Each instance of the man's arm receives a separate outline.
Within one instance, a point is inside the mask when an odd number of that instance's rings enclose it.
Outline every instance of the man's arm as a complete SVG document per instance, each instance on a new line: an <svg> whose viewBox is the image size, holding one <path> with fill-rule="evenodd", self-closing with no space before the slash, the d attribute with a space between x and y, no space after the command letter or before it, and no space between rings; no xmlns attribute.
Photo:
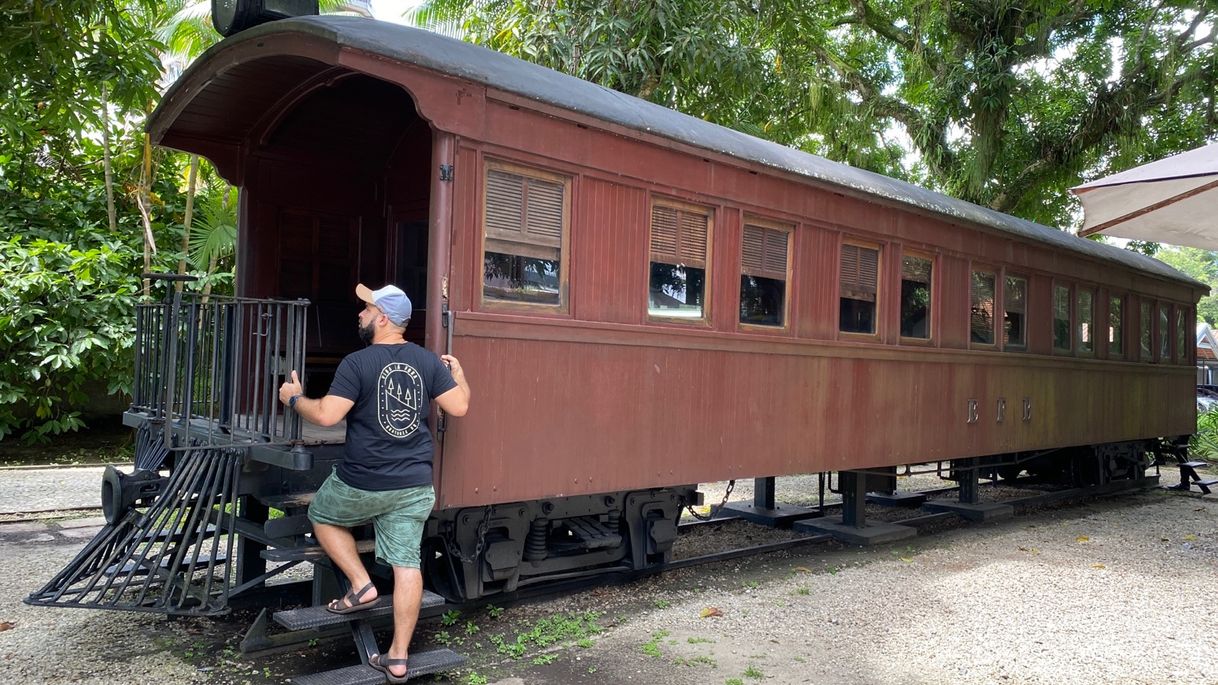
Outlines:
<svg viewBox="0 0 1218 685"><path fill-rule="evenodd" d="M298 397L293 408L303 418L311 423L326 427L335 425L343 420L354 404L352 400L334 395L327 395L320 399L314 399L303 396L303 388L298 378L297 373L294 369L291 373L291 380L282 384L279 393L279 399L286 406L290 406L292 396Z"/></svg>
<svg viewBox="0 0 1218 685"><path fill-rule="evenodd" d="M447 364L457 387L452 388L435 398L436 402L443 411L452 416L460 417L467 413L470 399L470 390L461 365L458 359L451 355L441 355L440 359Z"/></svg>

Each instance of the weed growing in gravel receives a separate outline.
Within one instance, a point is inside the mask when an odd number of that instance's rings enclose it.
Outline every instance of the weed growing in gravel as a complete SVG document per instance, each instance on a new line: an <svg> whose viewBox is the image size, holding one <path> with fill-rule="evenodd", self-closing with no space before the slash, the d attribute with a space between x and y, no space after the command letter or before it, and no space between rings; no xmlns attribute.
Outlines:
<svg viewBox="0 0 1218 685"><path fill-rule="evenodd" d="M695 657L689 658L678 657L673 660L674 665L688 667L692 667L700 665L704 665L713 668L717 668L717 662L711 657L704 655L700 655Z"/></svg>
<svg viewBox="0 0 1218 685"><path fill-rule="evenodd" d="M557 658L556 654L543 654L535 656L530 662L534 665L547 665L554 662Z"/></svg>
<svg viewBox="0 0 1218 685"><path fill-rule="evenodd" d="M576 645L581 648L586 649L591 648L594 643L590 638L582 638L576 642Z"/></svg>
<svg viewBox="0 0 1218 685"><path fill-rule="evenodd" d="M503 608L492 605L487 605L486 609L488 616L492 619L498 619L503 614L504 610Z"/></svg>
<svg viewBox="0 0 1218 685"><path fill-rule="evenodd" d="M725 685L744 685L743 679L739 678L729 678L725 681Z"/></svg>
<svg viewBox="0 0 1218 685"><path fill-rule="evenodd" d="M755 580L746 581L743 585L747 589L756 589L760 586L760 582Z"/></svg>
<svg viewBox="0 0 1218 685"><path fill-rule="evenodd" d="M665 609L671 606L671 602L667 600L663 599L658 599L653 603L657 609Z"/></svg>
<svg viewBox="0 0 1218 685"><path fill-rule="evenodd" d="M763 679L765 677L763 673L758 669L754 666L750 665L745 671L743 675L747 678L759 680Z"/></svg>
<svg viewBox="0 0 1218 685"><path fill-rule="evenodd" d="M480 629L477 625L473 620L467 620L464 629L466 634L471 636L479 632Z"/></svg>
<svg viewBox="0 0 1218 685"><path fill-rule="evenodd" d="M797 594L805 596L810 595L810 588L805 587L801 587L796 590Z"/></svg>
<svg viewBox="0 0 1218 685"><path fill-rule="evenodd" d="M643 653L654 658L661 657L659 643L670 634L668 630L659 630L652 634L652 640L642 645L642 649Z"/></svg>
<svg viewBox="0 0 1218 685"><path fill-rule="evenodd" d="M464 685L485 685L489 682L487 677L476 673L470 672L464 681Z"/></svg>
<svg viewBox="0 0 1218 685"><path fill-rule="evenodd" d="M581 613L573 613L541 619L535 623L531 629L517 635L514 642L508 642L502 636L494 635L489 639L499 653L518 660L527 652L530 646L542 648L566 641L574 642L585 639L603 631L598 622L603 613L594 611L586 611Z"/></svg>
<svg viewBox="0 0 1218 685"><path fill-rule="evenodd" d="M708 638L698 637L691 637L687 638L688 645L689 644L714 643L714 641Z"/></svg>
<svg viewBox="0 0 1218 685"><path fill-rule="evenodd" d="M455 625L460 618L460 611L456 610L451 610L444 613L441 617L441 624L446 627Z"/></svg>

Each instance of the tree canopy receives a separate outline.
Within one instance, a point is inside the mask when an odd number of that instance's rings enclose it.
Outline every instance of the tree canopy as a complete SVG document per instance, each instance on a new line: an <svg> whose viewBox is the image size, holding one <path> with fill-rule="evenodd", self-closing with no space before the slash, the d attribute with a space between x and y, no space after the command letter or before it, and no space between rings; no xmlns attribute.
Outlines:
<svg viewBox="0 0 1218 685"><path fill-rule="evenodd" d="M724 0L430 0L415 17L425 25L451 26L466 39L737 129L881 173L901 177L969 201L1062 228L1076 223L1076 208L1065 191L1083 177L1096 176L1193 147L1218 133L1213 103L1217 89L1213 6L1209 3L1156 1L958 0L943 3L907 0L829 0L825 2Z"/></svg>
<svg viewBox="0 0 1218 685"><path fill-rule="evenodd" d="M1140 0L957 0L933 3L898 0L429 0L415 18L470 40L738 130L920 184L1016 215L1066 228L1078 218L1066 188L1085 179L1193 147L1216 136L1215 9L1212 3ZM201 0L29 0L0 5L0 43L7 49L0 73L0 282L0 438L17 430L36 439L81 425L79 409L97 388L117 393L130 379L131 314L144 270L190 269L224 286L235 232L235 194L204 163L149 146L142 125L176 70L217 40ZM1213 253L1167 252L1164 260L1209 283L1218 281ZM364 4L322 0L322 11L360 10ZM1218 316L1218 304L1202 302L1201 316Z"/></svg>

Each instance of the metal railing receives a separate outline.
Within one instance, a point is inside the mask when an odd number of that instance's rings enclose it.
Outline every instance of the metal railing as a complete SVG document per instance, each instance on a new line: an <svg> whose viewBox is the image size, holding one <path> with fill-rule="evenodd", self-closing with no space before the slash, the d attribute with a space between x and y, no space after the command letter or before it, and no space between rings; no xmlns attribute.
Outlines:
<svg viewBox="0 0 1218 685"><path fill-rule="evenodd" d="M300 418L278 402L278 388L293 369L304 374L307 300L290 301L210 296L171 291L163 302L137 305L133 394L131 409L159 422L164 427L166 448L180 451L192 444L233 445L257 443L286 444L300 439Z"/></svg>

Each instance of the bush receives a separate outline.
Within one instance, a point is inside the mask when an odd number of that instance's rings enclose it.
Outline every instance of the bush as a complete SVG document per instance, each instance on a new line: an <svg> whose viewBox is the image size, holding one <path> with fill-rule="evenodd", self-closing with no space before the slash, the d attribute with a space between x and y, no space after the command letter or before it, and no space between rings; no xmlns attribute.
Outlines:
<svg viewBox="0 0 1218 685"><path fill-rule="evenodd" d="M0 438L22 430L25 441L44 442L51 436L83 427L80 410L88 400L84 389L104 387L108 393L130 392L134 311L142 256L126 243L96 237L91 246L81 248L47 239L14 237L0 243L0 366Z"/></svg>
<svg viewBox="0 0 1218 685"><path fill-rule="evenodd" d="M1218 456L1218 409L1211 410L1199 413L1197 417L1197 431L1190 439L1190 453L1198 457L1213 457Z"/></svg>

